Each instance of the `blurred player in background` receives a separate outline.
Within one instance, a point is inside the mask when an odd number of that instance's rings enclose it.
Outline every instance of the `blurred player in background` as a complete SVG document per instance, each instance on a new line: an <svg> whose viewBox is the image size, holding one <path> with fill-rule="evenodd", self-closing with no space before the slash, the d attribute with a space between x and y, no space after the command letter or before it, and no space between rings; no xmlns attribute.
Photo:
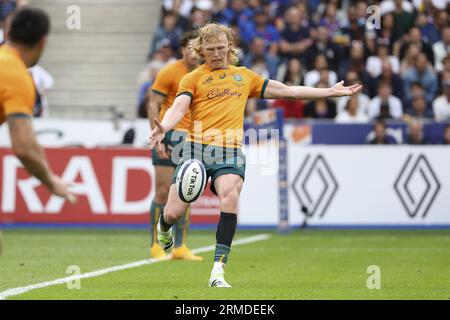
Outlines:
<svg viewBox="0 0 450 320"><path fill-rule="evenodd" d="M12 15L10 25L5 30L5 44L0 47L0 124L8 122L12 150L28 172L40 180L47 189L53 194L64 198L73 204L77 199L69 190L67 184L54 174L47 164L45 154L34 133L32 123L33 109L36 102L34 81L27 69L37 64L44 50L50 28L49 18L45 12L37 8L23 7Z"/></svg>
<svg viewBox="0 0 450 320"><path fill-rule="evenodd" d="M166 204L173 173L177 165L174 161L175 157L171 157L171 151L176 144L182 143L189 129L190 123L190 114L187 112L183 119L171 130L166 133L160 148L153 149L152 154L152 160L155 167L156 181L156 188L155 197L152 202L150 212L151 238L151 256L155 258L163 258L166 254L159 244L155 241L157 222ZM195 69L198 65L198 57L187 48L190 40L196 37L196 31L185 33L180 42L180 46L182 54L182 58L173 63L170 63L160 70L151 89L148 111L148 117L150 122L151 128L155 128L155 118L162 119L168 108L172 105L178 90L179 83L183 76ZM190 208L186 206L184 216L176 223L175 234L175 246L172 252L172 258L199 261L204 258L193 254L186 244L187 231L190 221Z"/></svg>
<svg viewBox="0 0 450 320"><path fill-rule="evenodd" d="M183 154L183 162L193 157L197 158L196 150L201 150L201 160L204 164L208 177L211 177L211 191L219 196L221 214L216 233L216 243L213 266L209 282L210 287L232 287L224 280L224 268L231 250L231 244L236 230L238 203L245 176L245 157L242 152L244 110L248 97L256 97L268 99L313 99L354 95L361 90L362 86L357 84L345 88L342 81L329 88L313 88L301 86L287 86L280 82L263 78L245 67L236 67L231 64L237 60L237 49L233 47L232 31L228 27L214 23L210 23L199 29L199 37L191 41L191 48L206 62L181 80L177 96L173 104L166 113L161 123L156 119L156 126L150 136L150 147L160 146L166 133L179 123L189 108L191 115L191 125L186 141L186 150L194 150L194 154ZM158 226L158 241L168 250L173 242L171 228L184 213L188 205L179 198L175 183L176 174L182 164L180 163L175 171L169 193L168 200ZM222 154L225 158L212 160L203 158L207 153L212 154L211 148L216 149L215 155ZM201 130L194 130L201 125Z"/></svg>

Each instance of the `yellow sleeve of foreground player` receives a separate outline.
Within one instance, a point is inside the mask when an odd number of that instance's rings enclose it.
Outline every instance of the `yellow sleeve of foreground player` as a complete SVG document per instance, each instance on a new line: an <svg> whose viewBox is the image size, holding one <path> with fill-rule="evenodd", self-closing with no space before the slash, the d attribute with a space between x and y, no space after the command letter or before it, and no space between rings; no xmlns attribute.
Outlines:
<svg viewBox="0 0 450 320"><path fill-rule="evenodd" d="M36 97L34 82L24 63L21 59L18 52L13 48L6 45L0 47L0 125L4 122L9 115L16 114L24 114L32 116Z"/></svg>

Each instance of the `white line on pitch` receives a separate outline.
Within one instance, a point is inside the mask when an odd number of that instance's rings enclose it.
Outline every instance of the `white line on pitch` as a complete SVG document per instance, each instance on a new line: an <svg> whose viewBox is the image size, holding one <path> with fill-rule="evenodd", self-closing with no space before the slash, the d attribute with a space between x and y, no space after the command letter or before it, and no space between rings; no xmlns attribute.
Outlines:
<svg viewBox="0 0 450 320"><path fill-rule="evenodd" d="M0 300L3 300L9 297L20 295L33 290L63 284L77 280L82 279L95 277L110 273L152 264L169 260L171 256L170 255L163 259L148 259L117 266L111 267L90 272L78 275L71 276L50 281L27 286L9 289L0 293ZM233 241L233 246L246 244L264 240L271 238L269 234L261 234ZM215 250L215 245L210 245L212 246L202 247L191 251L196 254Z"/></svg>

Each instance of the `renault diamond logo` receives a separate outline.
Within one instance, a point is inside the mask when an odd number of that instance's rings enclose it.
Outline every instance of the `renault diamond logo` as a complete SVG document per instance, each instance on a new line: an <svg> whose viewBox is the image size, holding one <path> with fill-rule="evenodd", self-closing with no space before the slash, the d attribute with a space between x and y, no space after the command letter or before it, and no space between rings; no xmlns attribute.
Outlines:
<svg viewBox="0 0 450 320"><path fill-rule="evenodd" d="M305 214L310 217L314 216L316 212L319 213L320 217L323 217L336 193L338 188L338 184L328 164L323 156L318 154L313 161L310 161L312 155L308 155L301 165L301 166L293 182L292 187L297 198Z"/></svg>
<svg viewBox="0 0 450 320"><path fill-rule="evenodd" d="M429 162L426 157L422 154L414 161L412 161L414 155L410 154L402 168L400 173L395 182L394 188L409 216L413 218L420 214L424 218L427 214L437 195L440 189L440 183Z"/></svg>

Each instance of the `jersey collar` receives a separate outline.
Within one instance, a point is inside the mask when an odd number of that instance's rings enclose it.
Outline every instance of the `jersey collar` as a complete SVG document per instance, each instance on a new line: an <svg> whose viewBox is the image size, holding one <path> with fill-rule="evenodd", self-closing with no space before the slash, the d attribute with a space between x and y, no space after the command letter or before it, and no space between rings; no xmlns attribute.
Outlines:
<svg viewBox="0 0 450 320"><path fill-rule="evenodd" d="M204 67L207 71L212 72L218 70L230 70L230 65L226 66L228 67L220 68L213 69L209 68L205 63L204 66Z"/></svg>

